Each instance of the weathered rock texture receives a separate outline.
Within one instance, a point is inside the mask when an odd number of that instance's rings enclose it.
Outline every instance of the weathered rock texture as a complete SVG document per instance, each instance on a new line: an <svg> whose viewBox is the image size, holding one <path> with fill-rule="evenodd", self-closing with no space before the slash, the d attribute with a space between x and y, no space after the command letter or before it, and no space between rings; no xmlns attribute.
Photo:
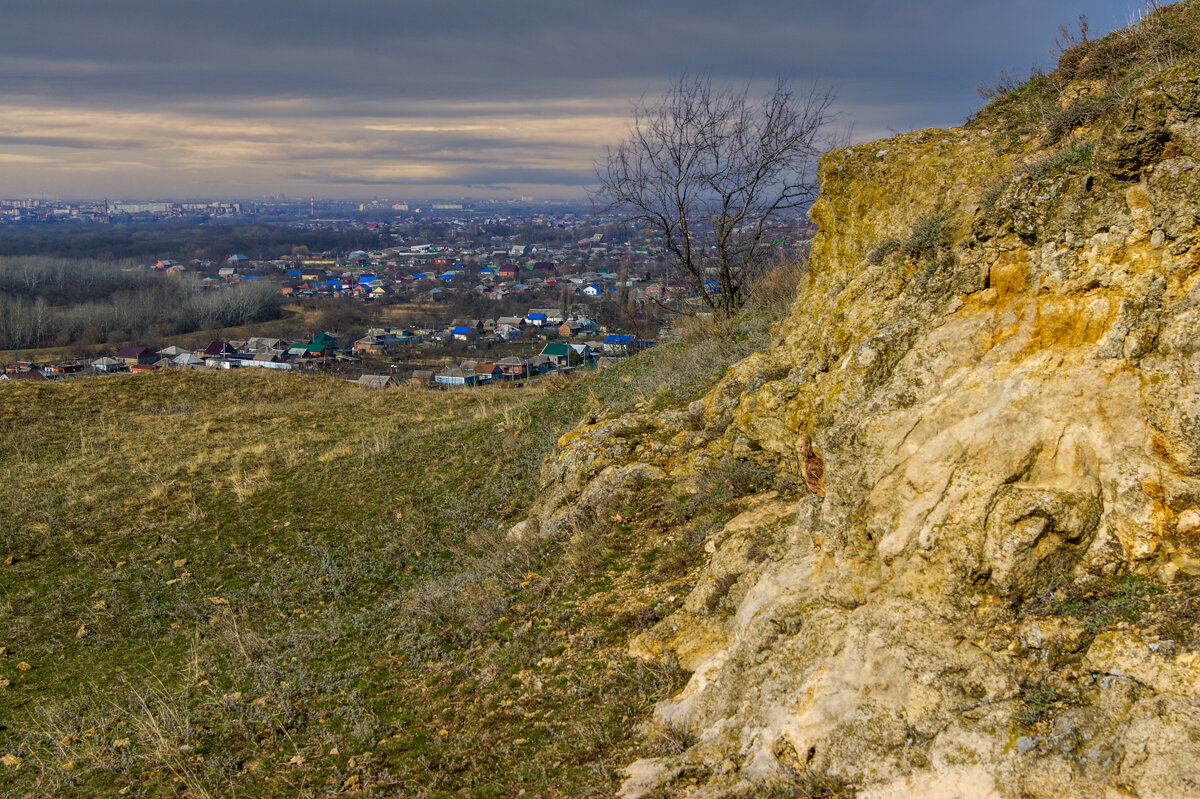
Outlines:
<svg viewBox="0 0 1200 799"><path fill-rule="evenodd" d="M685 487L721 457L773 458L796 476L799 494L761 496L708 541L709 560L695 588L674 613L629 645L642 658L673 658L693 675L683 692L657 707L655 723L682 733L684 752L631 764L623 792L715 797L819 773L854 786L861 797L1180 797L1200 794L1200 657L1151 623L1154 597L1169 597L1200 571L1200 78L1193 66L1169 69L1124 101L1114 120L1083 134L1094 146L1091 159L1059 168L1032 148L1003 155L986 129L926 131L833 152L822 161L810 273L773 347L736 365L713 391L691 408L592 422L566 436L544 475L549 495L539 526L551 533L597 502L664 476ZM1126 584L1139 587L1122 613L1093 618L1099 607L1066 601Z"/></svg>

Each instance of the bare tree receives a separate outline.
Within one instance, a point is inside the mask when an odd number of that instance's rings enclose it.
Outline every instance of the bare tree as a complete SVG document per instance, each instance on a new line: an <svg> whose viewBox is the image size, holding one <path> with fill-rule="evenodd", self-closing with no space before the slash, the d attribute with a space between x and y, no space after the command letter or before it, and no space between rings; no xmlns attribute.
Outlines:
<svg viewBox="0 0 1200 799"><path fill-rule="evenodd" d="M684 76L657 103L637 105L628 138L608 151L606 160L597 167L599 185L595 195L604 211L617 213L663 237L670 265L695 289L707 308L723 316L735 312L746 300L746 287L768 263L772 245L770 224L785 212L807 205L816 196L815 162L827 144L823 131L830 119L831 91L817 89L799 95L786 80L779 80L761 102L751 101L748 90L715 89L708 78Z"/></svg>

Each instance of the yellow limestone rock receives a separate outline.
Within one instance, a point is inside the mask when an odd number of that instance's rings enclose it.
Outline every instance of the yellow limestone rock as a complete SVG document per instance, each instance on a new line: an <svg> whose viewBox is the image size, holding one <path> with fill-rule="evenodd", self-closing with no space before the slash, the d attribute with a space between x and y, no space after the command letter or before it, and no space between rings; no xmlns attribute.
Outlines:
<svg viewBox="0 0 1200 799"><path fill-rule="evenodd" d="M1137 635L1124 631L1113 631L1101 634L1091 645L1084 659L1084 666L1097 673L1128 677L1161 693L1169 693L1192 697L1200 696L1200 658L1195 651L1178 652L1172 642L1148 641Z"/></svg>
<svg viewBox="0 0 1200 799"><path fill-rule="evenodd" d="M673 658L693 674L683 691L656 707L655 722L689 733L685 752L632 763L621 795L728 796L818 773L856 786L862 797L1144 797L1200 795L1193 773L1200 751L1200 669L1195 652L1165 646L1155 631L1107 623L1087 649L1081 608L1128 572L1163 579L1200 572L1200 138L1200 71L1185 62L1131 93L1107 127L1089 132L1096 153L1090 165L1038 170L1047 153L999 148L999 136L977 128L919 132L832 152L822 159L809 273L771 348L734 366L710 394L685 411L698 430L650 458L628 430L682 428L683 409L589 422L566 436L543 470L546 500L536 528L548 535L638 481L672 479L685 486L723 453L768 453L792 473L803 496L731 522L704 545L707 563L677 610L629 645L639 658Z"/></svg>

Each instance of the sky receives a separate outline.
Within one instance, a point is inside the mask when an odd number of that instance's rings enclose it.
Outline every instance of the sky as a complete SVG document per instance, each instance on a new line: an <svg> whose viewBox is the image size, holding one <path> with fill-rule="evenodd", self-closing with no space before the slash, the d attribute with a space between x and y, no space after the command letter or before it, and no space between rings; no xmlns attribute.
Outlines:
<svg viewBox="0 0 1200 799"><path fill-rule="evenodd" d="M1049 66L1059 24L1074 29L1084 13L1093 37L1128 24L1142 6L1141 0L822 0L610 0L603 2L528 0L204 0L5 0L0 11L0 197L99 199L252 199L270 196L404 200L532 196L544 199L581 197L595 177L595 162L626 133L635 102L654 99L683 74L708 75L717 85L764 87L778 77L833 90L838 124L859 142L909 130L958 125L982 104L975 87L992 83L1003 71L1024 76L1033 65Z"/></svg>

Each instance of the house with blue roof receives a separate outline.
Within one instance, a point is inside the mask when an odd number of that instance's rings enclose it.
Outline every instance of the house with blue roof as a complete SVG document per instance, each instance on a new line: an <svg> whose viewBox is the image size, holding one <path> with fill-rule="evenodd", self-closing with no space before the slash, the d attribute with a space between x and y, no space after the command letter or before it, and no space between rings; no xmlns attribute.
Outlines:
<svg viewBox="0 0 1200 799"><path fill-rule="evenodd" d="M608 354L627 354L633 349L635 336L629 334L609 334L602 340L602 347L604 352Z"/></svg>
<svg viewBox="0 0 1200 799"><path fill-rule="evenodd" d="M478 340L478 333L475 327L464 325L453 326L449 331L454 340L459 341L473 342Z"/></svg>

